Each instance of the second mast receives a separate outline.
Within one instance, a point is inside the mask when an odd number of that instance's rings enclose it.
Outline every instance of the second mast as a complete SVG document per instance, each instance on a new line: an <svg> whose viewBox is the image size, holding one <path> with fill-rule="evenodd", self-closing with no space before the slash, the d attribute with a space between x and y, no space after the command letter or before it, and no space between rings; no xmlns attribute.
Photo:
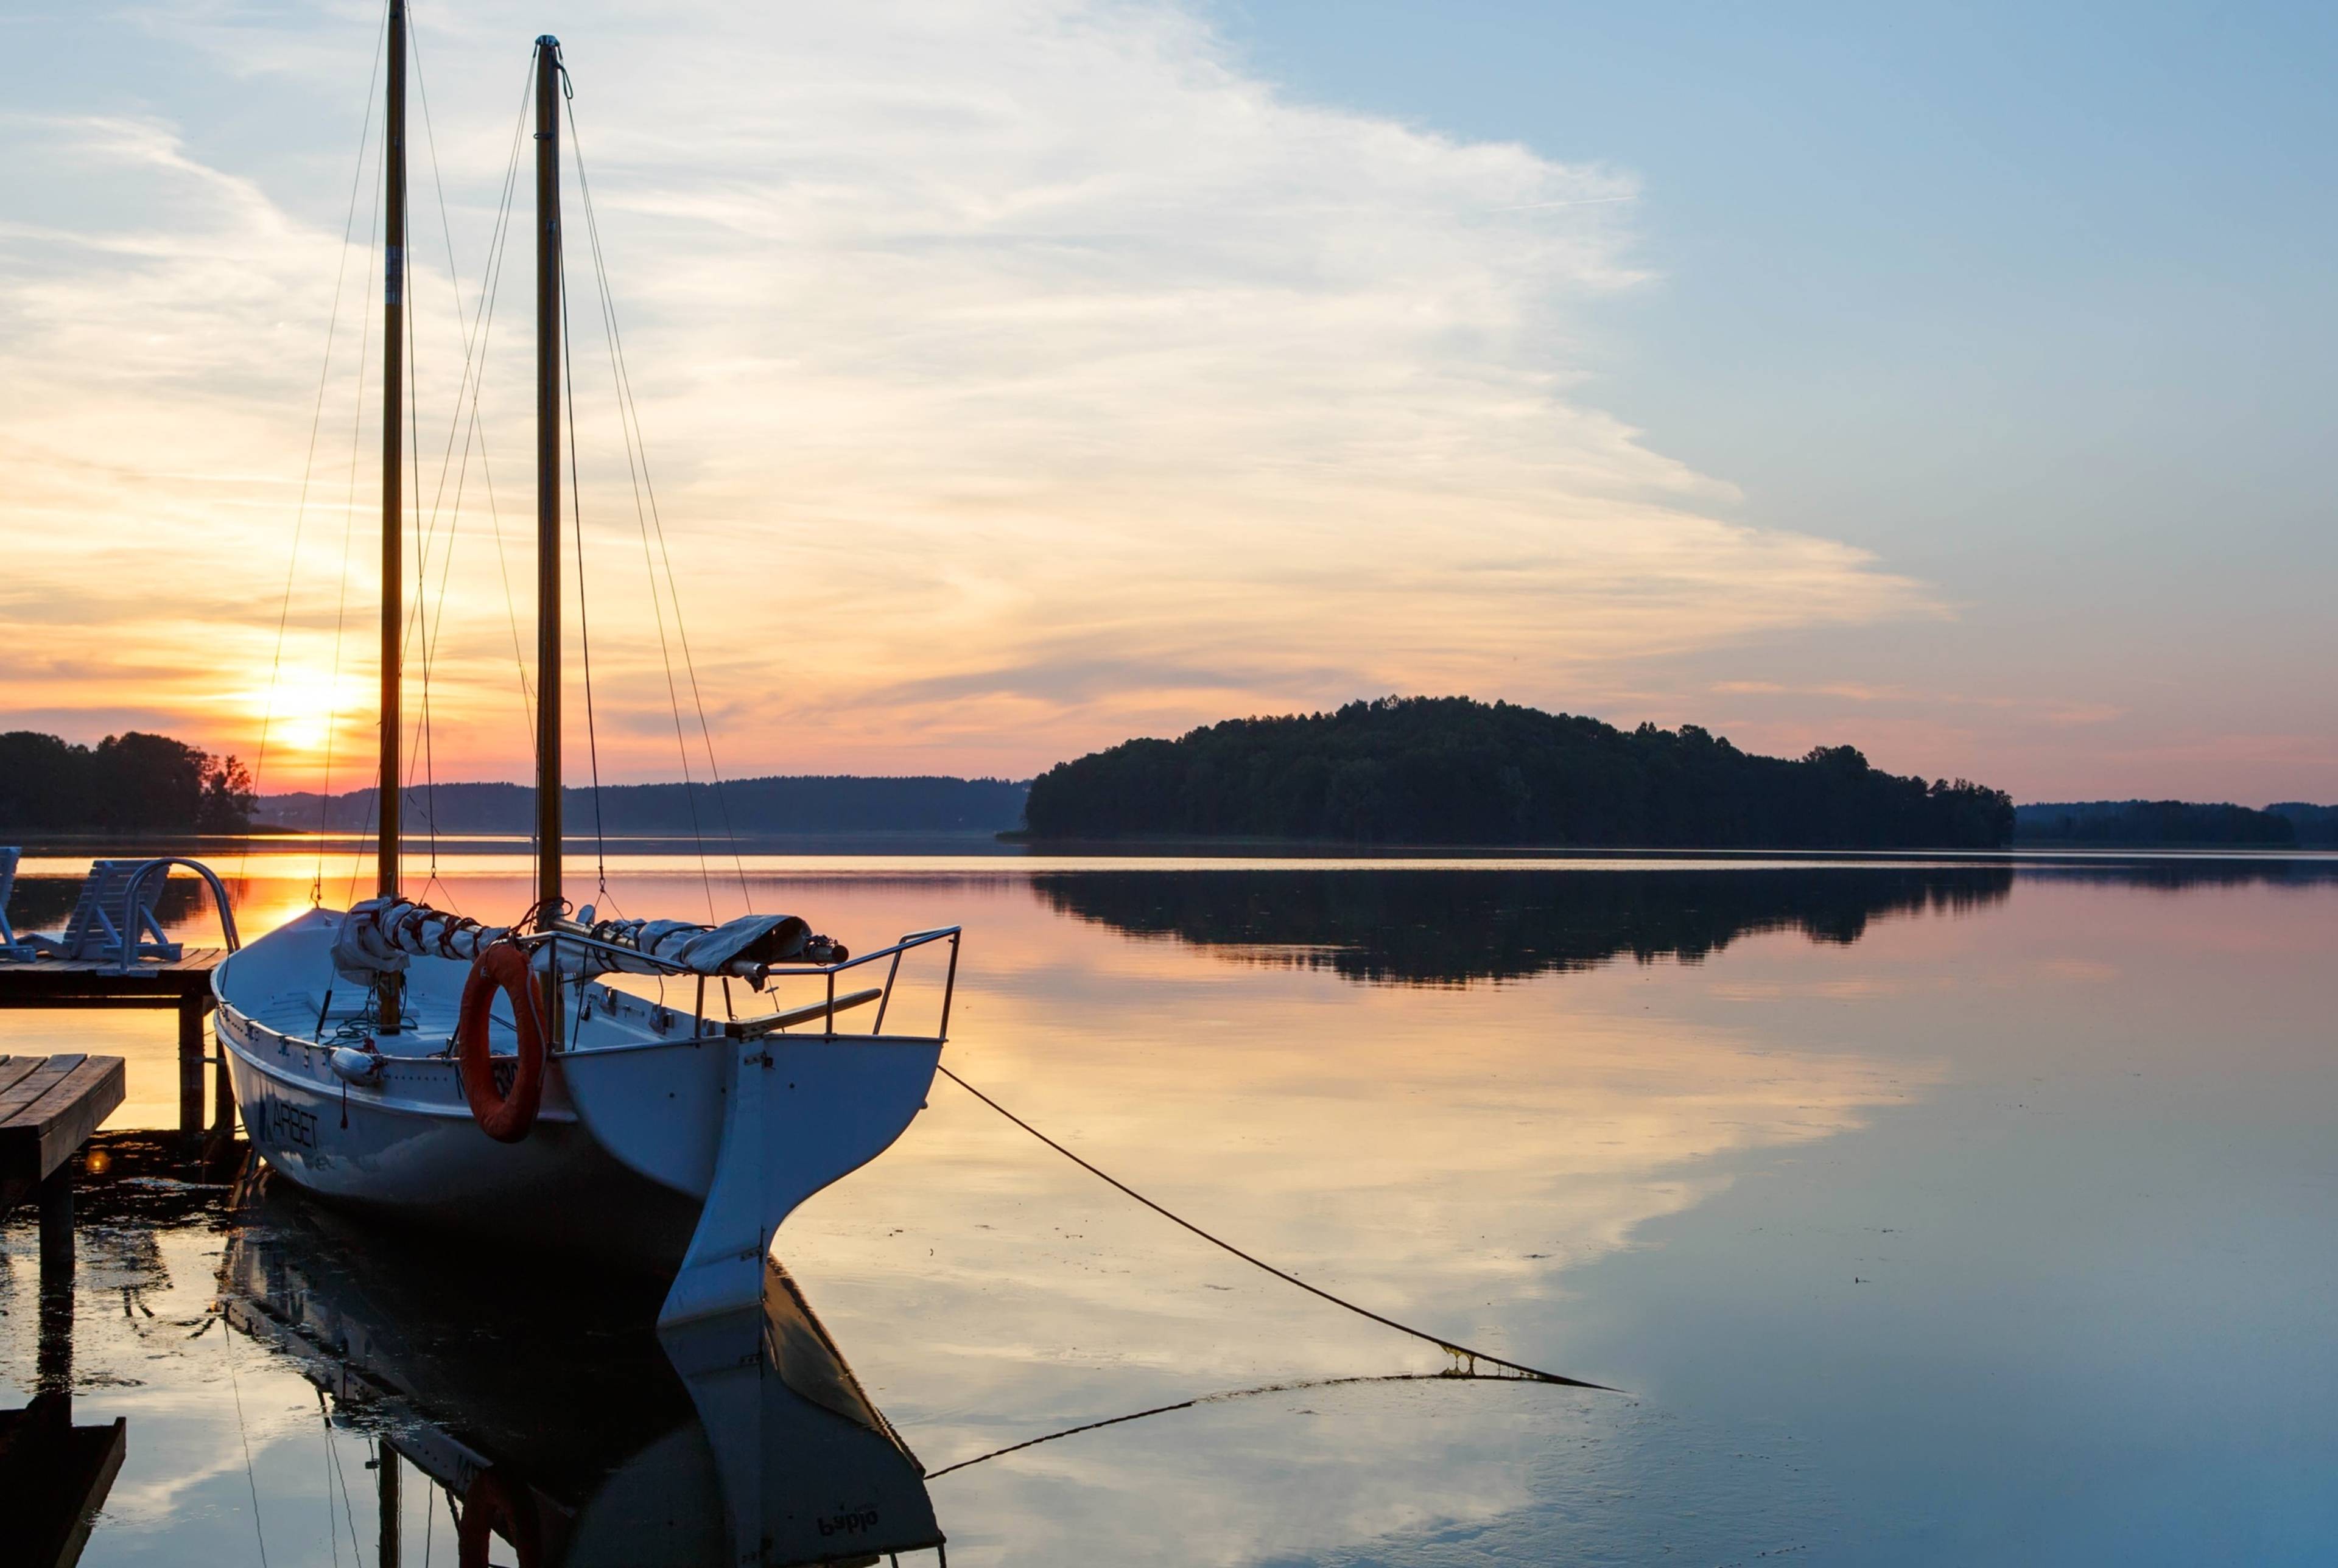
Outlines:
<svg viewBox="0 0 2338 1568"><path fill-rule="evenodd" d="M562 896L562 582L559 531L561 502L560 472L562 280L558 133L560 93L559 41L548 34L536 40L535 122L537 310L537 620L538 623L536 894L547 915L557 912Z"/></svg>

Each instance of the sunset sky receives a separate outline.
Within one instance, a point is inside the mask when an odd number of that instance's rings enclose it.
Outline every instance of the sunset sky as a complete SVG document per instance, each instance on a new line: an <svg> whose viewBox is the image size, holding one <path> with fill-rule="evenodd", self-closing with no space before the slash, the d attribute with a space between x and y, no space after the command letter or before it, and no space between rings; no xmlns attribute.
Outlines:
<svg viewBox="0 0 2338 1568"><path fill-rule="evenodd" d="M532 645L532 264L521 223L481 358L485 457L448 433L535 34L560 34L688 645L723 771L1027 773L1129 736L1394 691L1462 692L1636 722L1697 722L1762 751L1848 740L1893 770L1974 776L2028 799L2138 796L2338 801L2338 555L2329 473L2338 437L2336 12L2301 6L1979 5L1925 17L1896 7L1438 4L648 5L418 2L411 152L418 520L430 544L432 759L438 779L526 777L531 754L513 642ZM372 755L380 271L366 110L378 5L11 5L0 14L0 724L89 740L134 726L256 758L272 790L364 781ZM675 698L702 759L672 602L657 613L587 259L569 259L594 702L605 777L676 778ZM584 759L583 669L571 611L572 777Z"/></svg>

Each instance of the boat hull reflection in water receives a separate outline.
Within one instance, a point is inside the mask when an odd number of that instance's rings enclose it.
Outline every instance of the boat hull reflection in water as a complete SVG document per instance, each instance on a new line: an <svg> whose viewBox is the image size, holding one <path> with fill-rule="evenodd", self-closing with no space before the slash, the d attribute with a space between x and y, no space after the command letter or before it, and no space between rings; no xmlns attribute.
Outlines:
<svg viewBox="0 0 2338 1568"><path fill-rule="evenodd" d="M862 1560L943 1545L918 1462L873 1405L791 1278L768 1261L761 1307L653 1334L625 1280L514 1271L490 1259L382 1238L310 1203L261 1169L241 1195L221 1273L221 1308L231 1325L290 1358L357 1424L444 1491L462 1523L463 1561L485 1561L489 1532L502 1538L525 1564L796 1564Z"/></svg>

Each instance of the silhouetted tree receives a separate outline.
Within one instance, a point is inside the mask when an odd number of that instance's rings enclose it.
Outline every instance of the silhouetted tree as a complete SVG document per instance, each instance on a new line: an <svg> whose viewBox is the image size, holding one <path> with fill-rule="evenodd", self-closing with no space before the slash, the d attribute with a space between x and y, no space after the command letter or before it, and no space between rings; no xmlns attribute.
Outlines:
<svg viewBox="0 0 2338 1568"><path fill-rule="evenodd" d="M1226 720L1171 740L1138 740L1052 768L1031 785L1027 823L1036 838L1221 837L1428 844L1755 848L1997 848L2010 841L2014 813L2009 796L1962 779L1930 781L1876 770L1855 747L1819 747L1797 761L1749 754L1694 724L1671 732L1645 723L1629 734L1596 720L1460 698L1385 698L1311 715Z"/></svg>
<svg viewBox="0 0 2338 1568"><path fill-rule="evenodd" d="M0 828L39 832L231 833L245 830L255 799L249 772L235 758L220 759L169 737L134 731L107 737L94 748L77 746L36 731L0 733Z"/></svg>

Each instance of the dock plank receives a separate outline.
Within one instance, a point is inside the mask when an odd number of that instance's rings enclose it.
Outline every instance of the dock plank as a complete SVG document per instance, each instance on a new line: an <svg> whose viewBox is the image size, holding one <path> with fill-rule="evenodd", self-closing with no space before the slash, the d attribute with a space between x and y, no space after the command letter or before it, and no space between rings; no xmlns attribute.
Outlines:
<svg viewBox="0 0 2338 1568"><path fill-rule="evenodd" d="M0 1093L0 1125L4 1125L15 1115L60 1082L85 1058L80 1054L65 1054L34 1059L34 1070L20 1078L16 1083L5 1093Z"/></svg>
<svg viewBox="0 0 2338 1568"><path fill-rule="evenodd" d="M0 1094L5 1094L15 1087L24 1079L40 1068L45 1058L26 1056L23 1057L0 1057Z"/></svg>
<svg viewBox="0 0 2338 1568"><path fill-rule="evenodd" d="M0 1169L42 1180L64 1162L123 1101L126 1091L126 1064L122 1057L88 1055L45 1093L12 1116L0 1117Z"/></svg>

